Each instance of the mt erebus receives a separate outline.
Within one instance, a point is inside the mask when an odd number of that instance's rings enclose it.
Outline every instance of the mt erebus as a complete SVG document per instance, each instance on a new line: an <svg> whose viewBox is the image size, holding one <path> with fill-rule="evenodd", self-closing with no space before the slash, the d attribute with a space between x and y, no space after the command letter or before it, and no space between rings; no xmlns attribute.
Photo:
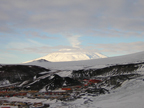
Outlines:
<svg viewBox="0 0 144 108"><path fill-rule="evenodd" d="M42 60L40 59L46 60L52 62L58 62L69 61L73 61L86 60L95 59L102 58L106 58L106 56L99 53L94 52L92 53L81 51L82 52L74 51L76 52L69 50L65 50L63 51L62 51L51 53L47 55L33 60L32 60L24 63L33 62L31 61Z"/></svg>

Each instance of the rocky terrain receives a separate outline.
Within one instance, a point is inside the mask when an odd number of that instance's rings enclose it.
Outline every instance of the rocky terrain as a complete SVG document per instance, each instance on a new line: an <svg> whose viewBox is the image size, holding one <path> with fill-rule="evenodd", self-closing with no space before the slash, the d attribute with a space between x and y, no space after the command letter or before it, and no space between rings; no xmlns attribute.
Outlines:
<svg viewBox="0 0 144 108"><path fill-rule="evenodd" d="M144 80L143 76L144 74L144 65L143 52L139 53L118 57L109 58L93 60L89 61L65 62L52 63L42 59L40 60L25 64L17 65L0 65L0 88L3 95L3 91L8 90L10 94L6 93L6 96L10 96L10 97L15 95L19 96L21 91L25 91L24 93L26 94L31 91L36 92L36 94L31 94L30 98L37 98L41 101L41 99L55 99L61 102L60 106L73 106L71 102L75 102L79 105L78 101L81 100L83 106L85 103L87 107L89 103L93 104L92 102L96 99L92 100L89 98L101 96L103 94L111 94L117 91L122 89L123 93L126 88L125 83L128 84L129 91L131 87L138 88L140 87L140 90L142 90L141 86ZM30 99L25 95L26 100ZM59 106L58 102L55 107ZM49 95L54 93L54 96ZM18 96L15 100L20 98ZM62 95L57 95L56 93L60 94ZM127 60L127 62L122 62ZM140 81L140 83L136 81ZM52 106L55 104L51 104ZM118 60L120 61L113 61ZM138 89L135 90L138 91ZM63 92L64 89L64 94ZM136 93L138 92L133 92Z"/></svg>
<svg viewBox="0 0 144 108"><path fill-rule="evenodd" d="M33 77L39 73L44 71L48 71L47 72L51 70L47 69L46 69L42 67L29 65L25 66L26 65L1 65L0 68L0 80L1 84L2 82L7 80L9 83L23 82L24 81L29 80L33 80Z"/></svg>
<svg viewBox="0 0 144 108"><path fill-rule="evenodd" d="M97 85L101 88L105 88L112 89L122 86L121 85L124 81L136 78L142 76L141 72L137 71L144 68L144 63L130 63L132 64L127 64L115 65L102 68L98 69L86 69L74 70L72 71L70 76L68 77L61 77L58 73L60 72L54 71L53 72L48 69L41 67L36 66L20 65L1 65L0 72L1 85L7 82L7 84L9 84L18 83L16 88L23 90L38 90L45 89L45 91L59 89L57 88L68 87L72 86L81 85L82 87L82 83L84 79L90 80L91 79L99 79L102 81Z"/></svg>

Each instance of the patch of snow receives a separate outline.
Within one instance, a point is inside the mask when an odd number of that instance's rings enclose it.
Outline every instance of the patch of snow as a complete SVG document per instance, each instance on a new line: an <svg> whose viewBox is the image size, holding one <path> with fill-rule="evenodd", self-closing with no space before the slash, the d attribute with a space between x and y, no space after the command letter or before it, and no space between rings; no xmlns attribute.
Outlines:
<svg viewBox="0 0 144 108"><path fill-rule="evenodd" d="M0 82L2 83L0 84L5 85L9 85L10 84L9 80L5 80Z"/></svg>
<svg viewBox="0 0 144 108"><path fill-rule="evenodd" d="M54 77L52 74L49 78L49 79L53 79Z"/></svg>
<svg viewBox="0 0 144 108"><path fill-rule="evenodd" d="M34 76L33 79L34 81L36 78L36 76Z"/></svg>
<svg viewBox="0 0 144 108"><path fill-rule="evenodd" d="M46 74L50 72L48 72L41 72L38 74Z"/></svg>
<svg viewBox="0 0 144 108"><path fill-rule="evenodd" d="M23 85L28 83L28 81L25 81L18 86L20 87L24 86Z"/></svg>
<svg viewBox="0 0 144 108"><path fill-rule="evenodd" d="M70 70L71 71L65 71L59 72L56 74L62 77L71 77L71 75L72 71Z"/></svg>
<svg viewBox="0 0 144 108"><path fill-rule="evenodd" d="M45 87L44 87L38 92L47 92Z"/></svg>

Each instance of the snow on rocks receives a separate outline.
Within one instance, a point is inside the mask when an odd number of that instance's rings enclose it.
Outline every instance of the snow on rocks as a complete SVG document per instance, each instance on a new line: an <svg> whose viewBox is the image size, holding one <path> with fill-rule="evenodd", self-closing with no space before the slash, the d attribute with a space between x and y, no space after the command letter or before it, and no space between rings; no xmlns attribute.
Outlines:
<svg viewBox="0 0 144 108"><path fill-rule="evenodd" d="M123 87L114 90L109 94L102 95L96 96L90 96L86 94L81 98L74 101L68 102L59 102L51 105L51 108L61 107L64 108L143 108L144 104L143 102L144 98L144 80L143 82L144 77L138 77L140 78L130 80L125 82L122 86Z"/></svg>

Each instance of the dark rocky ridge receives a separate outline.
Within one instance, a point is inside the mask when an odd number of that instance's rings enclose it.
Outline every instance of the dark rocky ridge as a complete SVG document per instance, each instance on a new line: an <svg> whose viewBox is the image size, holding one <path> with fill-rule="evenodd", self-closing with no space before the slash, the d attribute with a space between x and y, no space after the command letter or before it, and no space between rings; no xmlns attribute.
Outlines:
<svg viewBox="0 0 144 108"><path fill-rule="evenodd" d="M53 90L59 88L71 86L80 85L82 84L83 79L99 79L99 78L103 81L97 85L100 87L109 87L113 89L121 86L121 85L124 81L128 80L141 76L139 72L136 71L140 68L143 68L144 63L135 63L133 64L126 64L110 66L104 68L98 69L92 69L74 70L72 73L72 77L62 77L56 74L56 72L52 73L47 72L50 70L40 67L36 66L20 65L2 65L0 68L0 81L5 80L9 80L10 82L11 83L20 82L20 85L21 84L26 81L28 82L24 84L22 86L18 86L18 89L38 90L40 90L44 88L47 90ZM46 70L46 73L42 74L39 73L41 72L45 72ZM99 77L102 76L102 78ZM34 78L35 75L35 80Z"/></svg>
<svg viewBox="0 0 144 108"><path fill-rule="evenodd" d="M74 70L72 73L72 77L78 79L86 79L84 78L88 79L92 77L100 75L105 76L112 76L117 75L130 74L135 73L135 72L137 69L142 67L144 63L134 63L132 64L128 64L116 65L103 68L97 69L88 69L84 70L86 69L78 70Z"/></svg>
<svg viewBox="0 0 144 108"><path fill-rule="evenodd" d="M46 69L42 67L37 66L25 65L1 65L0 72L0 81L4 80L8 80L11 82L9 83L21 82L27 80L33 79L34 76L41 72L46 71L51 71L48 69Z"/></svg>
<svg viewBox="0 0 144 108"><path fill-rule="evenodd" d="M110 89L114 89L121 86L121 85L124 81L139 77L140 75L141 77L141 73L137 71L140 68L144 68L144 63L134 63L132 64L124 64L111 66L99 69L92 69L74 70L72 73L72 78L77 79L82 79L80 80L87 79L99 79L99 78L103 80L99 85L99 87L109 87ZM101 76L103 77L100 77Z"/></svg>
<svg viewBox="0 0 144 108"><path fill-rule="evenodd" d="M42 78L36 81L34 81L26 85L25 85L23 89L32 90L40 90L45 87L46 90L52 90L64 87L65 85L65 87L70 86L80 85L81 84L78 80L67 77L60 77L59 75L55 74L52 75L44 78Z"/></svg>

